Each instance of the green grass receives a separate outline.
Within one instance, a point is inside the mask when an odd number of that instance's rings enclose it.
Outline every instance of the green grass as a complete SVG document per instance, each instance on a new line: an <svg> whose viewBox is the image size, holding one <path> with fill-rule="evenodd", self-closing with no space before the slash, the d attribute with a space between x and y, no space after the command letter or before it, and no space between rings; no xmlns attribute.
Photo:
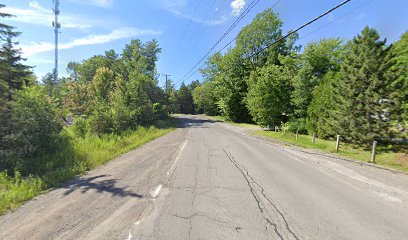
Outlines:
<svg viewBox="0 0 408 240"><path fill-rule="evenodd" d="M235 126L243 127L253 129L259 129L259 126L255 124L247 123L236 123L228 120L223 116L209 116L205 115L206 117L211 119L214 120L228 123Z"/></svg>
<svg viewBox="0 0 408 240"><path fill-rule="evenodd" d="M49 188L57 186L71 179L77 175L83 173L109 161L146 143L173 131L178 124L178 120L172 118L160 121L153 126L147 127L140 127L135 130L126 132L120 135L109 134L101 136L89 135L83 138L76 137L71 129L68 128L64 130L64 134L70 139L67 145L55 153L42 156L41 159L37 159L32 163L41 162L42 172L36 176L23 177L17 172L14 177L7 176L6 172L0 172L0 215L5 213L10 209L15 208L30 199L38 195Z"/></svg>
<svg viewBox="0 0 408 240"><path fill-rule="evenodd" d="M257 135L265 136L271 138L305 148L316 149L322 150L322 151L347 157L356 160L367 162L371 161L371 151L358 146L353 145L344 143L340 143L339 153L336 153L335 147L336 141L325 140L316 138L314 145L312 142L312 136L299 134L298 141L296 141L295 133L289 133L266 131L259 130L254 132ZM400 151L391 146L382 146L377 148L376 164L382 166L402 171L408 172L408 155L400 150Z"/></svg>
<svg viewBox="0 0 408 240"><path fill-rule="evenodd" d="M339 144L341 145L338 154L335 148L336 142L334 141L319 139L316 138L314 145L312 142L312 136L299 134L297 142L294 133L288 133L268 131L259 130L259 126L255 124L241 123L236 123L226 120L226 118L222 116L207 116L208 118L219 121L226 122L233 125L250 129L255 131L252 133L267 137L298 146L311 149L318 149L324 152L338 155L365 162L369 162L371 159L371 151L358 146L344 143ZM400 149L390 146L381 146L377 148L376 164L384 167L398 170L408 172L408 155L406 151L404 152Z"/></svg>

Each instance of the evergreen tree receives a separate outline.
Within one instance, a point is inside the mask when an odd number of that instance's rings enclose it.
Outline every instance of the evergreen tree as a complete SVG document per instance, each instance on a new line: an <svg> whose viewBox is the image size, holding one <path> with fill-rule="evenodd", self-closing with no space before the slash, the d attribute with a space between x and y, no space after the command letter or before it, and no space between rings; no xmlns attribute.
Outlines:
<svg viewBox="0 0 408 240"><path fill-rule="evenodd" d="M394 55L394 65L391 70L391 75L397 73L396 81L389 87L393 88L393 99L399 105L398 111L393 115L396 116L392 119L396 120L397 124L396 129L400 132L396 133L401 137L406 138L408 137L407 125L408 127L408 31L401 36L400 40L395 43L392 47L392 51Z"/></svg>
<svg viewBox="0 0 408 240"><path fill-rule="evenodd" d="M17 48L18 42L14 41L14 38L20 34L19 32L16 32L11 29L7 29L4 34L5 40L0 50L0 78L4 81L1 85L6 87L4 94L10 102L12 99L12 92L17 89L21 89L24 84L28 83L29 79L28 78L31 74L30 67L21 62L26 60L21 56L21 50Z"/></svg>
<svg viewBox="0 0 408 240"><path fill-rule="evenodd" d="M329 138L335 136L335 132L333 132L332 126L330 121L330 117L333 110L333 82L338 81L339 73L333 71L329 71L322 79L319 84L319 86L314 89L313 93L313 98L308 108L308 117L306 123L306 127L310 134L315 133L321 138Z"/></svg>
<svg viewBox="0 0 408 240"><path fill-rule="evenodd" d="M187 114L194 114L194 104L192 95L192 91L190 87L185 85L184 82L183 82L180 87L180 88L177 93L177 100L179 107L179 109L180 113Z"/></svg>
<svg viewBox="0 0 408 240"><path fill-rule="evenodd" d="M321 41L309 43L304 50L303 54L299 58L299 68L293 82L294 88L292 99L294 106L294 112L291 117L292 124L299 130L305 130L306 126L306 121L308 109L309 106L312 101L314 89L319 86L322 79L328 71L338 71L341 60L341 56L344 49L341 39L322 39Z"/></svg>
<svg viewBox="0 0 408 240"><path fill-rule="evenodd" d="M391 68L390 53L390 47L386 47L385 40L379 40L380 37L376 30L367 27L349 43L349 51L341 65L339 82L335 82L335 110L333 114L333 128L348 141L370 145L373 140L379 140L388 137L392 123L389 117L391 110L388 105L391 100L391 90L389 87L394 80L391 75L386 73Z"/></svg>

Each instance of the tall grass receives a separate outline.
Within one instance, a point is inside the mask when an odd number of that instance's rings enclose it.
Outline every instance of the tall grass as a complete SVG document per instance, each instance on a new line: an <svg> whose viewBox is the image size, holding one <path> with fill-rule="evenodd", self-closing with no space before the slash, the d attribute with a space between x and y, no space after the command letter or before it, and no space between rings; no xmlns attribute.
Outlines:
<svg viewBox="0 0 408 240"><path fill-rule="evenodd" d="M168 119L157 122L154 126L146 127L139 127L135 130L127 131L119 135L111 134L100 136L87 134L85 137L79 137L69 128L64 129L63 134L67 140L66 144L52 154L45 154L37 158L32 161L33 168L37 169L38 174L36 176L22 177L18 171L13 177L9 176L4 172L0 173L0 214L4 214L7 210L15 208L24 202L36 196L49 188L57 186L71 179L75 176L83 173L142 145L174 130L178 123L176 119Z"/></svg>

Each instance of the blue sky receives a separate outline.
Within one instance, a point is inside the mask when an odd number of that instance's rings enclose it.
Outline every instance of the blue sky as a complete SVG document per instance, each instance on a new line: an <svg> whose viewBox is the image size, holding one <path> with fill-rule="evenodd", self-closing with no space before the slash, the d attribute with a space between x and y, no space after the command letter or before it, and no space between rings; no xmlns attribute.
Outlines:
<svg viewBox="0 0 408 240"><path fill-rule="evenodd" d="M170 74L174 82L178 83L185 74L210 48L252 0L126 0L61 0L61 20L62 26L60 38L60 75L66 75L66 64L70 61L80 61L97 54L103 54L105 50L114 49L120 53L124 45L134 37L146 41L156 37L162 49L158 65L158 73L163 74ZM408 28L408 19L407 14L408 0L353 0L348 4L310 26L300 31L298 44L304 45L322 38L339 37L350 39L357 34L367 25L375 28L390 42L396 41ZM22 33L18 40L29 65L35 66L34 71L40 77L53 70L53 44L54 36L51 26L52 18L52 0L4 0L7 8L2 10L18 16L6 21L19 29ZM256 14L278 2L274 9L284 22L284 31L296 28L342 1L315 0L261 0L252 10L224 40L216 49L220 49L236 35L241 27L247 25ZM197 72L186 83L201 77ZM160 77L160 82L163 83L164 77Z"/></svg>

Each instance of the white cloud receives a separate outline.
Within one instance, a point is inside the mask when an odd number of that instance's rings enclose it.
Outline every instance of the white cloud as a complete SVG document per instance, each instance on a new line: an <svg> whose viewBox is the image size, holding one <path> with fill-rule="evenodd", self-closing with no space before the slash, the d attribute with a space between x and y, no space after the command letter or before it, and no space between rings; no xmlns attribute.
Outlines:
<svg viewBox="0 0 408 240"><path fill-rule="evenodd" d="M51 9L48 9L42 6L36 1L31 1L28 8L24 8L4 7L3 12L12 14L16 16L8 20L14 21L45 26L51 26L52 22L54 19L53 13ZM63 28L73 28L82 29L91 28L94 21L88 20L90 19L85 19L77 15L67 14L60 14L60 22Z"/></svg>
<svg viewBox="0 0 408 240"><path fill-rule="evenodd" d="M63 43L59 44L59 49L68 49L79 46L94 45L106 43L121 39L145 35L158 35L162 33L161 31L148 29L128 28L121 28L116 30L115 30L108 34L100 35L91 35L81 38L75 39L72 41L67 43ZM33 42L29 45L23 45L21 46L23 54L25 57L33 55L40 53L54 50L54 44L49 42Z"/></svg>
<svg viewBox="0 0 408 240"><path fill-rule="evenodd" d="M234 16L238 16L243 8L245 7L246 3L246 1L244 0L233 0L230 5L231 5L232 11L232 15Z"/></svg>

